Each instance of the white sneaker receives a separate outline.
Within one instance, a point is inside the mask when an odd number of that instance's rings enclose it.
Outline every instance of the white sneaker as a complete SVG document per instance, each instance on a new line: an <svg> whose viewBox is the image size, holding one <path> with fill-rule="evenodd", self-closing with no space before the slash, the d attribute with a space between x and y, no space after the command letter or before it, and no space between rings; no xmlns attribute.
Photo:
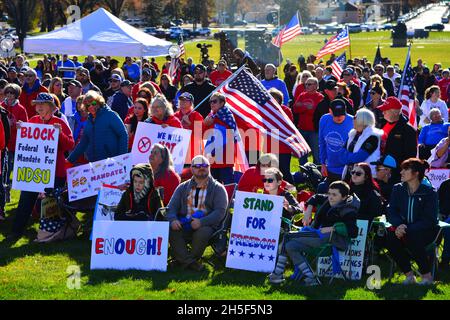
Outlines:
<svg viewBox="0 0 450 320"><path fill-rule="evenodd" d="M285 281L283 274L281 274L271 273L268 277L269 282L272 284L279 284Z"/></svg>

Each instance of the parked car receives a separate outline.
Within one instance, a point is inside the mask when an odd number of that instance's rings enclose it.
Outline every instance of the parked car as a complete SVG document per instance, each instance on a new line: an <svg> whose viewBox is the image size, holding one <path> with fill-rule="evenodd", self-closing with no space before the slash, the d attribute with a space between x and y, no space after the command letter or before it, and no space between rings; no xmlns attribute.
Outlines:
<svg viewBox="0 0 450 320"><path fill-rule="evenodd" d="M319 27L318 32L320 34L326 34L330 33L332 34L337 32L341 30L342 28L342 27L336 24L326 24L328 25L323 25Z"/></svg>
<svg viewBox="0 0 450 320"><path fill-rule="evenodd" d="M247 24L248 24L246 20L238 20L234 22L233 25L234 26L247 26Z"/></svg>
<svg viewBox="0 0 450 320"><path fill-rule="evenodd" d="M347 25L349 33L358 33L362 31L361 25L356 23L348 23Z"/></svg>
<svg viewBox="0 0 450 320"><path fill-rule="evenodd" d="M429 30L432 31L430 30L442 31L446 28L445 27L443 24L439 23L434 23L436 24L429 25L425 27L425 30Z"/></svg>
<svg viewBox="0 0 450 320"><path fill-rule="evenodd" d="M318 30L319 26L317 23L311 23L307 24L307 27L311 29L313 32Z"/></svg>
<svg viewBox="0 0 450 320"><path fill-rule="evenodd" d="M382 30L392 30L393 28L393 24L391 23L387 23L382 26Z"/></svg>
<svg viewBox="0 0 450 320"><path fill-rule="evenodd" d="M144 29L144 32L158 38L165 38L167 33L166 30L159 28L153 27L149 27Z"/></svg>
<svg viewBox="0 0 450 320"><path fill-rule="evenodd" d="M362 30L368 32L373 31L377 31L379 27L376 23L365 23L367 24L362 24L361 27Z"/></svg>
<svg viewBox="0 0 450 320"><path fill-rule="evenodd" d="M195 36L209 37L211 34L211 29L206 27L202 27L202 28L197 29L194 31L193 32Z"/></svg>
<svg viewBox="0 0 450 320"><path fill-rule="evenodd" d="M141 27L145 25L145 21L143 19L137 18L129 18L124 21L131 25L137 27Z"/></svg>
<svg viewBox="0 0 450 320"><path fill-rule="evenodd" d="M184 20L182 19L176 19L171 22L177 26L181 26L184 22Z"/></svg>
<svg viewBox="0 0 450 320"><path fill-rule="evenodd" d="M312 34L313 32L313 30L308 27L301 27L301 32L306 35Z"/></svg>
<svg viewBox="0 0 450 320"><path fill-rule="evenodd" d="M173 27L177 27L176 26L173 22L169 21L165 21L167 22L163 22L162 27L163 28L168 29Z"/></svg>
<svg viewBox="0 0 450 320"><path fill-rule="evenodd" d="M442 16L441 21L444 25L444 23L449 23L449 18L447 17L443 17Z"/></svg>

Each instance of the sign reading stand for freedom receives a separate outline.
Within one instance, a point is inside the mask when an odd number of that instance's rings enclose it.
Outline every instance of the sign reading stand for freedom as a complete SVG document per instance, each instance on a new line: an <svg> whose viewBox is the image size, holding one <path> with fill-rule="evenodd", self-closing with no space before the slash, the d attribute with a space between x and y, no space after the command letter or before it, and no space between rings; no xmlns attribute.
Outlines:
<svg viewBox="0 0 450 320"><path fill-rule="evenodd" d="M18 130L17 135L14 164L12 188L17 190L35 192L44 192L46 188L53 188L56 174L56 168L57 150L60 130L51 125L26 123L24 122Z"/></svg>
<svg viewBox="0 0 450 320"><path fill-rule="evenodd" d="M260 272L269 273L273 271L275 266L277 255L283 205L284 197L257 193L242 192L238 191L236 195L227 256L226 267L230 268Z"/></svg>

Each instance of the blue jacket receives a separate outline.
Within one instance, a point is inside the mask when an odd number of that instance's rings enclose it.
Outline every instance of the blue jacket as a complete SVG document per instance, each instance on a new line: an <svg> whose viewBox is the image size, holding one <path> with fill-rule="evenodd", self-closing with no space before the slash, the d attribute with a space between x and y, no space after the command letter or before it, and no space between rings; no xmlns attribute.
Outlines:
<svg viewBox="0 0 450 320"><path fill-rule="evenodd" d="M116 112L117 112L121 119L124 121L128 113L129 109L132 105L132 100L128 97L120 90L114 94L112 98L111 109Z"/></svg>
<svg viewBox="0 0 450 320"><path fill-rule="evenodd" d="M438 194L429 184L421 183L418 190L410 196L407 183L399 183L394 185L387 210L387 221L396 227L402 224L407 225L407 231L419 232L436 228L438 223Z"/></svg>
<svg viewBox="0 0 450 320"><path fill-rule="evenodd" d="M84 153L86 153L86 157L89 162L93 162L120 155L128 152L128 135L125 126L119 116L106 105L98 110L95 118L95 122L91 114L89 116L81 139L79 143L68 157L68 160L73 163Z"/></svg>
<svg viewBox="0 0 450 320"><path fill-rule="evenodd" d="M272 78L274 79L268 80L262 80L261 82L266 89L269 90L270 88L274 88L282 92L283 94L283 104L287 106L289 102L289 95L285 82L276 77Z"/></svg>
<svg viewBox="0 0 450 320"><path fill-rule="evenodd" d="M350 115L346 115L344 122L340 124L335 123L331 114L326 114L321 117L319 124L319 150L320 160L322 164L326 164L329 172L336 174L342 174L343 171L346 164L346 160L342 158L341 154L346 150L346 143L350 130L353 129L353 119Z"/></svg>
<svg viewBox="0 0 450 320"><path fill-rule="evenodd" d="M418 140L419 144L423 144L429 146L434 146L438 144L440 140L447 137L448 133L448 128L450 125L449 121L444 123L430 124L426 125L421 129Z"/></svg>

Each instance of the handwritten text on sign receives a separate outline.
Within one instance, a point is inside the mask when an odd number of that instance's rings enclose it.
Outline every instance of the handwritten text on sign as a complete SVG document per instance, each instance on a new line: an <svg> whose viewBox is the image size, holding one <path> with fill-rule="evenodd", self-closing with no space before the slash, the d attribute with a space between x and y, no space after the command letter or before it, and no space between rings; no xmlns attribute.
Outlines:
<svg viewBox="0 0 450 320"><path fill-rule="evenodd" d="M73 201L97 195L103 184L118 186L129 182L130 178L131 162L131 154L124 154L115 157L102 160L84 165L71 168L67 170L67 178L69 197L69 201Z"/></svg>
<svg viewBox="0 0 450 320"><path fill-rule="evenodd" d="M26 123L22 123L21 127L18 131L15 153L13 179L13 184L12 188L17 190L37 192L44 192L44 188L50 188L54 187L54 183L56 171L57 150L59 137L59 130L51 125Z"/></svg>
<svg viewBox="0 0 450 320"><path fill-rule="evenodd" d="M191 134L190 130L178 128L170 127L163 128L159 125L139 122L137 128L132 149L132 164L145 163L149 162L150 149L152 145L158 143L167 147L172 156L174 162L175 170L178 174L182 172L187 153L189 146Z"/></svg>
<svg viewBox="0 0 450 320"><path fill-rule="evenodd" d="M129 269L166 271L167 266L169 222L122 221L94 221L91 254L91 269L112 269L125 270Z"/></svg>
<svg viewBox="0 0 450 320"><path fill-rule="evenodd" d="M435 189L437 190L444 181L450 178L450 169L431 169L426 175Z"/></svg>
<svg viewBox="0 0 450 320"><path fill-rule="evenodd" d="M357 220L358 234L356 238L351 240L351 244L345 252L339 251L340 265L345 277L354 280L360 280L362 275L362 271L364 259L365 247L367 234L368 222L367 220ZM331 266L331 256L329 257L320 257L318 260L318 275L322 277L323 276L331 277L333 272ZM340 274L335 276L343 278L341 274Z"/></svg>
<svg viewBox="0 0 450 320"><path fill-rule="evenodd" d="M227 256L226 267L230 268L269 273L274 270L277 254L278 242L280 231L282 208L283 210L283 197L256 193L243 192L237 191L235 199L234 210Z"/></svg>

